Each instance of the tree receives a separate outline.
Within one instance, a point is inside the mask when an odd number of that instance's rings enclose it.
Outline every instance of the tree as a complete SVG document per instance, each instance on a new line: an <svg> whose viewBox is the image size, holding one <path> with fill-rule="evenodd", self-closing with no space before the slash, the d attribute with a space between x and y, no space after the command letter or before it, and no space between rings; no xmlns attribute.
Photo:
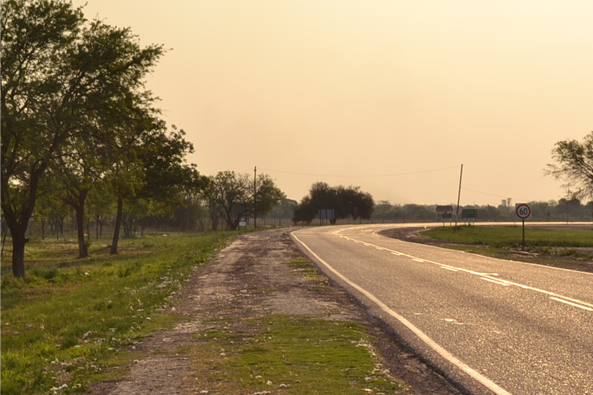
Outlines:
<svg viewBox="0 0 593 395"><path fill-rule="evenodd" d="M98 240L103 235L103 228L108 218L114 213L115 209L114 202L116 198L108 182L103 178L93 185L93 189L89 192L87 207L88 216L94 220L95 224L95 239Z"/></svg>
<svg viewBox="0 0 593 395"><path fill-rule="evenodd" d="M253 194L251 194L249 207L253 207L251 203L255 201L256 205L253 210L249 210L250 215L266 216L269 213L284 200L287 198L281 190L277 188L272 178L265 174L258 175L254 186L255 190L250 192L255 193L256 199L253 198Z"/></svg>
<svg viewBox="0 0 593 395"><path fill-rule="evenodd" d="M285 198L284 194L276 186L272 179L268 176L264 174L259 175L255 184L252 178L247 174L238 174L233 171L224 171L211 178L207 195L213 210L219 209L222 213L230 230L236 230L242 218L253 215L254 212L262 216L269 212ZM257 210L254 211L254 193L257 197Z"/></svg>
<svg viewBox="0 0 593 395"><path fill-rule="evenodd" d="M51 188L55 188L55 192L63 202L72 208L75 213L79 251L78 258L84 258L88 256L88 246L85 240L84 224L85 214L85 205L87 198L95 183L100 180L106 164L104 160L105 156L100 147L87 139L76 138L65 144L65 151L59 154L56 159L49 167L47 177L52 179Z"/></svg>
<svg viewBox="0 0 593 395"><path fill-rule="evenodd" d="M6 0L2 6L1 33L2 84L1 108L2 143L1 148L1 202L4 218L11 233L13 246L12 268L15 277L25 277L24 248L27 241L26 230L35 206L40 180L55 152L72 130L67 126L69 113L68 104L69 98L61 97L65 90L59 85L63 78L63 66L59 60L65 58L82 24L83 19L81 11L63 3L39 0L27 3L23 0Z"/></svg>
<svg viewBox="0 0 593 395"><path fill-rule="evenodd" d="M13 274L17 277L25 276L24 255L27 227L35 206L40 182L49 166L64 152L63 147L67 141L88 132L87 127L103 114L115 113L122 102L142 88L143 78L163 52L162 46L152 46L142 49L128 29L117 29L96 21L89 23L83 17L81 8L73 8L72 4L63 0L5 0L2 5L1 36L2 79L1 114L2 121L1 204L4 217L11 233L13 245Z"/></svg>
<svg viewBox="0 0 593 395"><path fill-rule="evenodd" d="M396 207L389 202L385 200L381 200L374 206L374 210L372 218L378 220L390 220L392 221L396 219Z"/></svg>
<svg viewBox="0 0 593 395"><path fill-rule="evenodd" d="M146 124L147 128L138 131L137 139L125 149L126 154L135 153L134 158L137 169L138 185L123 196L124 210L122 210L122 222L124 229L124 237L131 237L135 235L138 225L144 230L148 223L158 217L162 218L175 215L175 208L183 204L188 193L200 193L207 185L209 180L206 176L201 176L193 164L189 166L185 161L186 155L193 152L193 145L184 139L185 132L173 126L171 130L167 130L166 124L161 121L155 120L151 123ZM112 247L118 242L113 242Z"/></svg>
<svg viewBox="0 0 593 395"><path fill-rule="evenodd" d="M274 207L274 209L268 214L268 218L279 219L287 219L292 218L294 210L298 205L298 203L296 200L288 199L283 199L278 206Z"/></svg>
<svg viewBox="0 0 593 395"><path fill-rule="evenodd" d="M349 187L347 188L340 186L336 188L338 212L336 215L337 218L344 218L351 217L355 220L370 219L374 209L374 202L372 196L368 193L362 192L359 187Z"/></svg>
<svg viewBox="0 0 593 395"><path fill-rule="evenodd" d="M150 134L152 129L157 127L151 114L152 110L136 97L125 106L124 124L118 128L118 132L113 136L109 158L112 163L111 169L105 176L117 201L114 229L110 250L110 254L117 254L121 228L124 220L124 201L134 204L138 191L143 188L145 180L145 173L141 162L138 158L143 146L143 134Z"/></svg>
<svg viewBox="0 0 593 395"><path fill-rule="evenodd" d="M354 219L370 219L374 208L374 201L370 194L360 191L360 187L345 187L341 186L335 187L331 187L327 184L322 182L317 182L312 185L308 196L304 197L300 204L294 209L293 221L310 223L318 214L319 210L326 209L333 209L336 220L350 217Z"/></svg>
<svg viewBox="0 0 593 395"><path fill-rule="evenodd" d="M427 206L415 204L405 204L399 209L398 216L405 221L433 221L435 218L435 206Z"/></svg>
<svg viewBox="0 0 593 395"><path fill-rule="evenodd" d="M571 139L557 142L552 152L552 157L556 163L547 165L546 174L565 181L571 188L577 188L574 192L575 197L589 198L593 197L593 131L584 137L583 143Z"/></svg>

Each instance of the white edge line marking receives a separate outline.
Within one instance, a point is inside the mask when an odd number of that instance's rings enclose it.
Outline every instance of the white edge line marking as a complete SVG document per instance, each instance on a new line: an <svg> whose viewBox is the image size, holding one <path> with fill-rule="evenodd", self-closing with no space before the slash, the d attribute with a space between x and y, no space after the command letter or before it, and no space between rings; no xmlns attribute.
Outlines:
<svg viewBox="0 0 593 395"><path fill-rule="evenodd" d="M569 301L554 297L550 297L550 299L567 304L572 306L575 307L590 311L593 311L593 309L589 307L588 307L575 303Z"/></svg>
<svg viewBox="0 0 593 395"><path fill-rule="evenodd" d="M291 236L307 250L314 258L346 283L361 293L388 314L395 318L415 334L419 338L441 356L480 383L498 395L513 395L500 387L491 380L473 369L453 355L448 351L434 341L405 318L392 310L371 293L351 281L322 259L315 253L291 231Z"/></svg>

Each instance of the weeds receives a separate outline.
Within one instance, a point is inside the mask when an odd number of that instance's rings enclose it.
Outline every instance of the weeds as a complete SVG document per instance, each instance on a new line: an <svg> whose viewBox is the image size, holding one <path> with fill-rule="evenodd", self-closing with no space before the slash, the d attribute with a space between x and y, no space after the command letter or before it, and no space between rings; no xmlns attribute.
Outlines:
<svg viewBox="0 0 593 395"><path fill-rule="evenodd" d="M355 393L402 393L406 389L402 384L392 381L384 368L376 363L370 343L371 339L364 328L355 323L326 321L309 316L296 316L273 314L247 320L241 324L241 332L236 332L226 324L221 326L227 329L213 328L195 338L197 343L190 352L200 354L205 365L194 367L198 373L203 369L208 369L209 379L196 378L200 391L209 391L214 388L221 393L240 390L244 393L270 393L279 389L291 394L332 394Z"/></svg>
<svg viewBox="0 0 593 395"><path fill-rule="evenodd" d="M497 249L506 251L524 248L520 245L522 238L522 228L517 226L465 226L455 228L435 228L428 231L422 232L423 235L434 238L472 246L463 249L472 250L480 246L486 246L479 251L486 254L496 253ZM577 248L593 248L593 229L565 229L561 230L534 228L527 228L525 232L525 240L526 248L533 252L550 256L579 258L584 259L593 259L593 254L580 251Z"/></svg>
<svg viewBox="0 0 593 395"><path fill-rule="evenodd" d="M2 394L17 395L83 392L87 389L91 378L102 371L121 348L134 343L156 325L166 323L159 316L159 310L171 304L169 297L180 289L184 280L203 262L226 243L231 234L220 233L209 235L187 235L151 236L144 240L122 240L120 255L109 256L106 250L95 249L91 259L80 260L71 258L70 252L75 251L75 243L55 243L33 241L29 247L36 261L29 265L25 280L14 279L7 272L9 268L4 267L2 279L2 311L1 342Z"/></svg>

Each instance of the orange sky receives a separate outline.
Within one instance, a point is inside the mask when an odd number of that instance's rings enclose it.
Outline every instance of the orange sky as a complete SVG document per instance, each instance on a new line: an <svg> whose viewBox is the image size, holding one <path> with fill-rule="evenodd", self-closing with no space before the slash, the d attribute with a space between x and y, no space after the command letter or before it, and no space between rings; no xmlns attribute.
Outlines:
<svg viewBox="0 0 593 395"><path fill-rule="evenodd" d="M113 25L131 27L144 44L159 43L171 48L150 77L148 87L160 98L165 120L186 130L197 151L190 158L206 176L224 170L252 173L254 166L273 177L289 198L300 200L316 180L335 185L357 185L376 199L394 203L449 204L457 201L460 164L465 164L461 204L499 204L502 198L513 197L513 202L558 199L567 194L560 182L542 175L557 140L581 139L593 129L593 1L513 1L283 0L75 0L76 5L87 3L85 14Z"/></svg>

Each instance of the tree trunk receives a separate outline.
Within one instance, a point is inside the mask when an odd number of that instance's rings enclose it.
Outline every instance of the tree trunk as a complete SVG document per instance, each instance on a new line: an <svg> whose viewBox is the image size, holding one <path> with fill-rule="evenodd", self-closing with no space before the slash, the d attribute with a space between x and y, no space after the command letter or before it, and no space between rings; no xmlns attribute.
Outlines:
<svg viewBox="0 0 593 395"><path fill-rule="evenodd" d="M25 245L28 240L26 236L29 221L34 210L39 180L47 165L42 163L36 170L32 172L28 192L28 196L21 209L18 213L13 210L8 185L8 179L2 173L2 187L1 189L2 201L1 205L6 223L11 233L13 248L12 264L13 270L13 275L17 278L24 278L25 274L25 264L24 260L25 252Z"/></svg>
<svg viewBox="0 0 593 395"><path fill-rule="evenodd" d="M76 211L77 237L78 239L79 254L78 258L84 258L88 257L88 251L87 246L85 242L84 225L84 209L77 206Z"/></svg>
<svg viewBox="0 0 593 395"><path fill-rule="evenodd" d="M122 218L122 223L124 231L124 238L132 238L133 236L133 229L134 219L131 215L127 214L124 214Z"/></svg>
<svg viewBox="0 0 593 395"><path fill-rule="evenodd" d="M13 210L3 207L4 215L8 229L9 229L12 241L12 268L14 277L19 278L25 278L25 264L24 260L25 254L25 245L28 240L26 233L30 216L25 214L25 221L19 221Z"/></svg>
<svg viewBox="0 0 593 395"><path fill-rule="evenodd" d="M84 227L84 208L85 200L88 194L88 190L84 190L79 193L78 197L78 201L75 207L76 217L77 231L79 251L79 258L84 258L88 257L88 250L87 245L85 241Z"/></svg>
<svg viewBox="0 0 593 395"><path fill-rule="evenodd" d="M122 223L123 209L123 199L120 197L118 197L118 202L116 219L114 232L113 237L112 246L111 244L110 254L117 254L118 250L118 245L121 223Z"/></svg>
<svg viewBox="0 0 593 395"><path fill-rule="evenodd" d="M25 278L25 266L24 262L25 252L25 245L28 240L25 236L26 228L22 229L15 229L13 232L11 229L13 250L12 255L12 265L13 273L14 277L19 278Z"/></svg>

